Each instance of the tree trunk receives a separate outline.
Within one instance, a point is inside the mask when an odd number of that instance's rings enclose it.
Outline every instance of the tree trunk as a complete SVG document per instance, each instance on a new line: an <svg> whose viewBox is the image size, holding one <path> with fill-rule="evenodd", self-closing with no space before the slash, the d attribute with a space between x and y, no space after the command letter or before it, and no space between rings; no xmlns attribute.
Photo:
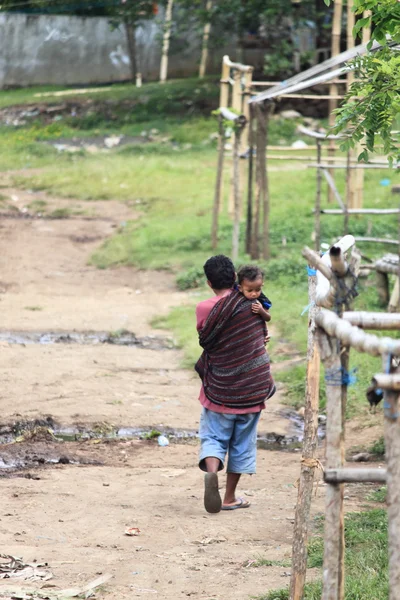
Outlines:
<svg viewBox="0 0 400 600"><path fill-rule="evenodd" d="M171 27L172 16L173 0L168 0L166 11L164 29L162 50L162 54L160 68L160 83L165 83L167 79L168 65L168 54L170 41Z"/></svg>
<svg viewBox="0 0 400 600"><path fill-rule="evenodd" d="M204 26L203 32L202 49L200 64L199 71L199 78L204 78L206 71L208 56L208 49L209 39L211 27L210 17L209 15L209 20ZM206 9L207 13L210 13L213 4L213 0L207 0Z"/></svg>
<svg viewBox="0 0 400 600"><path fill-rule="evenodd" d="M125 22L125 28L129 55L130 63L131 79L133 83L136 83L137 69L137 63L136 40L136 28L132 23Z"/></svg>

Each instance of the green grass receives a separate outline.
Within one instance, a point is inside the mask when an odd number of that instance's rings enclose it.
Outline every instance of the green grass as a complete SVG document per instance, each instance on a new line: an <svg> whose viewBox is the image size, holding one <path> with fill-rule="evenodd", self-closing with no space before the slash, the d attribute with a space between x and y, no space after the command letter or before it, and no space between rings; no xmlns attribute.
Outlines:
<svg viewBox="0 0 400 600"><path fill-rule="evenodd" d="M347 515L345 519L345 541L346 545L345 564L345 600L388 600L388 551L387 528L387 516L385 511L381 509L375 509L360 513L352 513ZM323 545L322 534L318 533L310 542L308 567L322 567L323 557ZM306 584L304 600L320 600L322 591L321 581ZM257 597L257 600L289 600L289 589L282 589Z"/></svg>

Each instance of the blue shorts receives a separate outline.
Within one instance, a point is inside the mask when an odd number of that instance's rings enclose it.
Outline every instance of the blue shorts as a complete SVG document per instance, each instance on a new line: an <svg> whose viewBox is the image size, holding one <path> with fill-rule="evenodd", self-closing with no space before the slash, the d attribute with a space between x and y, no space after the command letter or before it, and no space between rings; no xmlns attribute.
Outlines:
<svg viewBox="0 0 400 600"><path fill-rule="evenodd" d="M226 454L228 453L227 473L252 474L256 472L257 426L261 412L245 414L235 414L217 413L203 407L201 416L199 433L201 444L199 460L199 466L201 470L206 471L205 458L214 456L220 460L219 470L223 470Z"/></svg>

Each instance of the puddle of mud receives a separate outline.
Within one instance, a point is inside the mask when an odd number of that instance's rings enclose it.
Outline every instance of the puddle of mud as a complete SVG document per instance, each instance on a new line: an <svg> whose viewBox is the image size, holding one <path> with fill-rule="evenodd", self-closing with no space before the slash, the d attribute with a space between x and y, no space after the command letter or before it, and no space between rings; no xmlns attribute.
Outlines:
<svg viewBox="0 0 400 600"><path fill-rule="evenodd" d="M174 345L171 339L162 337L152 336L138 337L132 332L126 331L114 333L104 332L36 332L14 331L0 331L0 341L6 342L10 344L28 345L29 344L74 344L85 345L108 344L123 346L133 346L152 350L173 349Z"/></svg>
<svg viewBox="0 0 400 600"><path fill-rule="evenodd" d="M75 442L95 439L104 440L148 440L155 439L160 435L167 436L171 443L183 443L198 440L198 430L168 428L164 427L135 427L127 426L117 427L107 424L100 424L91 428L83 426L68 426L64 427L54 422L49 416L47 419L28 422L22 422L9 426L0 427L0 444L8 444L16 441L33 440L32 434L39 429L45 430L54 441ZM304 422L297 414L288 410L281 414L289 420L292 426L292 434L286 435L271 433L258 435L257 444L260 449L271 450L294 450L301 447L303 439ZM318 429L318 438L322 440L325 436L324 427L320 425Z"/></svg>

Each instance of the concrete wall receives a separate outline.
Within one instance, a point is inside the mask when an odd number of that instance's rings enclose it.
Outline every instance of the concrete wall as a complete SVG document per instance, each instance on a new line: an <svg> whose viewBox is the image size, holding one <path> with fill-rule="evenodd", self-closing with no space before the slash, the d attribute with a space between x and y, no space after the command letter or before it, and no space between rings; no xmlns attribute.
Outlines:
<svg viewBox="0 0 400 600"><path fill-rule="evenodd" d="M123 81L130 78L129 60L124 28L111 30L108 18L32 15L0 13L0 88L11 86L24 86L44 84L62 85L91 84ZM137 44L139 64L144 80L158 80L161 53L160 28L159 20L143 22L137 29ZM200 55L199 40L190 37L184 41L172 41L168 76L172 78L196 74ZM212 53L210 66L215 72L219 71L224 49L217 53ZM174 43L179 45L179 52L174 52Z"/></svg>

